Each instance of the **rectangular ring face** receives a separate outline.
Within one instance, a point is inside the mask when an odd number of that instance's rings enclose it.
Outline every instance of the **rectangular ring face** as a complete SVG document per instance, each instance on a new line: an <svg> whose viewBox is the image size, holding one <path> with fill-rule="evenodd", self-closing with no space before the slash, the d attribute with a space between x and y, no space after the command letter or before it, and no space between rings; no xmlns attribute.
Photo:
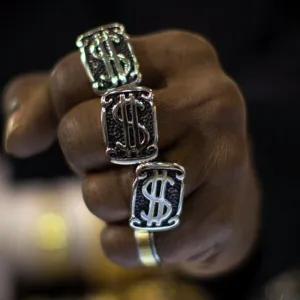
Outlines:
<svg viewBox="0 0 300 300"><path fill-rule="evenodd" d="M162 231L171 229L179 225L179 217L181 213L184 189L184 182L185 173L184 168L177 164L163 163L148 163L138 166L136 173L136 179L133 186L132 207L131 213L130 226L134 229L152 231Z"/></svg>
<svg viewBox="0 0 300 300"><path fill-rule="evenodd" d="M101 116L103 133L107 148L106 153L111 162L118 164L133 164L148 161L154 159L158 155L157 140L157 124L155 107L153 103L153 94L151 90L143 87L132 87L129 89L118 90L104 94L101 100L102 110Z"/></svg>
<svg viewBox="0 0 300 300"><path fill-rule="evenodd" d="M112 24L110 25L100 27L85 33L77 38L76 44L80 48L81 54L81 58L96 93L101 91L108 90L128 84L139 83L141 77L138 64L127 35L126 34L123 26L119 24Z"/></svg>

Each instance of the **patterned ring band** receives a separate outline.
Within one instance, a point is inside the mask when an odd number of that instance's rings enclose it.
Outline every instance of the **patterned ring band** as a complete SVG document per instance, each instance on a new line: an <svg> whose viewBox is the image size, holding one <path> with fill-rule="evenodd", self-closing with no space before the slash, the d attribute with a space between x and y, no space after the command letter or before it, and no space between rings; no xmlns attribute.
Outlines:
<svg viewBox="0 0 300 300"><path fill-rule="evenodd" d="M154 239L153 232L149 232L141 230L136 230L134 233L135 239L137 243L139 259L143 265L149 267L158 265L162 262L156 250Z"/></svg>

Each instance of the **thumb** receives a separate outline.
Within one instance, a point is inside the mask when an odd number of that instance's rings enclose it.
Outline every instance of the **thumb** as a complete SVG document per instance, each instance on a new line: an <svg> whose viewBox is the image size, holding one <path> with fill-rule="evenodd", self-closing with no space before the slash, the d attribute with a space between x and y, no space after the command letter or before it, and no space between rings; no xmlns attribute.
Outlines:
<svg viewBox="0 0 300 300"><path fill-rule="evenodd" d="M3 104L4 112L6 117L4 142L5 150L9 153L18 157L27 157L38 153L48 148L56 138L56 134L57 120L51 103L48 80L49 76L48 73L34 73L18 77L9 84L5 90L3 98Z"/></svg>

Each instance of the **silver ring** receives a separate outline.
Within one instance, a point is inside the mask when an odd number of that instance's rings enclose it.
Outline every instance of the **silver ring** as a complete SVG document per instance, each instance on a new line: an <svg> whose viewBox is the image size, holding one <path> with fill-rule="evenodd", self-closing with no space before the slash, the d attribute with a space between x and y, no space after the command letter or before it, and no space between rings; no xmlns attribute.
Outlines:
<svg viewBox="0 0 300 300"><path fill-rule="evenodd" d="M161 264L161 260L160 257L157 252L155 245L153 232L149 232L141 230L136 230L134 233L135 239L137 243L138 253L140 261L143 265L148 267L155 266Z"/></svg>
<svg viewBox="0 0 300 300"><path fill-rule="evenodd" d="M157 143L158 139L156 113L155 105L153 101L154 95L150 89L143 87L135 87L131 86L130 88L120 88L113 91L107 92L102 96L101 101L102 110L101 115L102 129L106 146L106 153L111 162L118 164L134 164L149 161L155 159L158 154L158 150Z"/></svg>
<svg viewBox="0 0 300 300"><path fill-rule="evenodd" d="M130 226L135 230L141 230L153 232L156 231L164 231L172 229L179 225L184 193L184 185L185 171L183 167L175 163L164 163L151 162L147 163L141 164L136 168L136 178L133 187L131 210L131 218L129 222Z"/></svg>
<svg viewBox="0 0 300 300"><path fill-rule="evenodd" d="M123 25L116 23L99 27L84 33L77 38L76 43L77 47L80 49L82 62L96 94L101 94L105 91L126 85L138 84L141 80L141 76L138 63L127 34Z"/></svg>

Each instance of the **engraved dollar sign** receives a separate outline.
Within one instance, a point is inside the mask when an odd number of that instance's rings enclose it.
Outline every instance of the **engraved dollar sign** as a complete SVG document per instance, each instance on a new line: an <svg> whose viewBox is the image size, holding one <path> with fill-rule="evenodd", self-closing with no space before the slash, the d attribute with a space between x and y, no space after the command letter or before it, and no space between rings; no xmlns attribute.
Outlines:
<svg viewBox="0 0 300 300"><path fill-rule="evenodd" d="M142 190L143 195L149 200L149 210L147 215L144 210L141 213L141 217L147 222L147 226L150 226L154 223L157 227L161 225L162 221L166 220L172 213L172 205L166 198L166 192L167 184L174 185L174 180L167 176L167 172L163 171L162 175L158 175L158 171L155 171L153 176L146 180L143 185ZM158 182L161 182L160 190L158 192ZM155 213L156 207L158 204L156 216ZM149 188L150 184L152 186L149 193Z"/></svg>
<svg viewBox="0 0 300 300"><path fill-rule="evenodd" d="M117 35L111 34L107 31L104 31L101 35L97 35L94 40L90 47L90 52L93 56L95 58L103 61L106 69L107 75L103 74L100 75L100 79L104 81L111 81L114 86L118 86L119 79L123 85L128 81L126 77L129 73L131 68L130 64L130 60L126 58L123 54L119 53L119 54L116 53L114 45L112 41L119 44L120 40ZM112 63L114 64L117 73L116 75L113 67Z"/></svg>
<svg viewBox="0 0 300 300"><path fill-rule="evenodd" d="M124 137L124 145L120 141L116 142L116 146L120 149L126 152L127 156L130 157L132 152L138 153L148 144L150 139L150 135L144 126L139 123L138 116L138 112L137 110L138 106L141 110L145 109L143 103L135 99L134 95L130 93L127 99L124 94L121 94L119 103L113 108L113 118L119 123L123 125Z"/></svg>

